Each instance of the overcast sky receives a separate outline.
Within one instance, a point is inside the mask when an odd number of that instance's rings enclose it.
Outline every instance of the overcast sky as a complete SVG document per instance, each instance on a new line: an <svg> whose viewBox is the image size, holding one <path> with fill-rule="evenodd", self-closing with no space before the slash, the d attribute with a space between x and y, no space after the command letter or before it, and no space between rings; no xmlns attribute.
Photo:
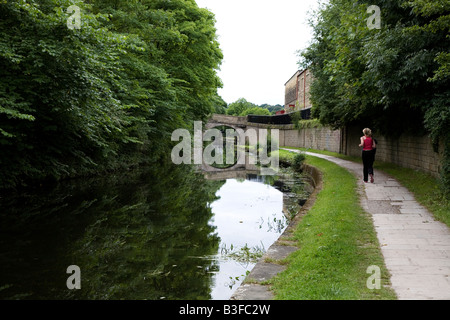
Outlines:
<svg viewBox="0 0 450 320"><path fill-rule="evenodd" d="M272 104L284 104L284 85L298 69L298 59L296 51L307 48L312 38L312 31L308 24L308 11L317 7L318 0L196 0L199 7L207 8L214 13L217 21L216 25L219 43L224 55L224 59L219 73L224 85L223 89L219 89L219 93L228 104L242 97L258 105L265 103Z"/></svg>

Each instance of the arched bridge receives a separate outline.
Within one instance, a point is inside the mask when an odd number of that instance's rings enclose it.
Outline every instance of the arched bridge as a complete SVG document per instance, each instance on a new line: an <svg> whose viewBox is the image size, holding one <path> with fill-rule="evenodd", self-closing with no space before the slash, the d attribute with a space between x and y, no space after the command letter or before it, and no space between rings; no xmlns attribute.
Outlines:
<svg viewBox="0 0 450 320"><path fill-rule="evenodd" d="M218 114L214 114L206 124L204 129L206 131L223 126L229 127L236 130L235 136L228 137L228 133L226 139L233 139L238 138L238 158L233 166L226 168L217 168L210 165L203 161L202 170L208 172L234 172L237 170L251 170L253 171L258 170L256 158L261 155L256 149L259 142L261 144L260 137L263 141L267 141L266 138L268 132L267 129L273 126L271 123L273 117L269 117L270 121L264 120L267 123L249 122L251 116L233 116ZM272 138L274 141L278 141L278 131L274 133L272 131ZM242 151L245 146L247 140L249 144L249 150L243 154ZM256 117L262 117L266 118L269 116L253 116ZM217 146L218 150L223 146ZM263 155L267 157L267 153ZM220 144L224 142L221 140ZM252 151L252 146L254 150Z"/></svg>
<svg viewBox="0 0 450 320"><path fill-rule="evenodd" d="M239 129L242 131L246 132L248 124L247 117L243 116L233 116L218 114L213 114L209 121L206 124L204 129L207 130L222 126L226 126L236 130ZM203 162L202 170L209 173L212 175L214 174L212 173L229 175L238 174L238 172L245 172L245 170L250 170L254 171L259 169L255 165L249 161L248 153L245 157L245 162L239 161L234 165L228 168L217 168Z"/></svg>
<svg viewBox="0 0 450 320"><path fill-rule="evenodd" d="M247 117L245 116L233 116L218 114L213 114L209 121L207 123L205 127L206 129L210 129L221 126L227 126L235 129L239 128L245 130L248 124Z"/></svg>
<svg viewBox="0 0 450 320"><path fill-rule="evenodd" d="M280 115L259 115L237 116L233 116L218 114L213 114L209 121L208 120L207 129L212 128L223 125L229 126L233 128L245 128L249 126L258 127L279 126L283 127L287 125L292 125L292 117L295 113L303 119L310 119L310 109L305 109L292 113L288 113Z"/></svg>

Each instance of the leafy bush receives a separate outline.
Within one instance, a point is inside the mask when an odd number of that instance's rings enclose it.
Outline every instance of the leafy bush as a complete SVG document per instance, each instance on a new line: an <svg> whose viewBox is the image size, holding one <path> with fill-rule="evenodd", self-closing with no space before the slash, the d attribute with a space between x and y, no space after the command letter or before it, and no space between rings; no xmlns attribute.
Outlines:
<svg viewBox="0 0 450 320"><path fill-rule="evenodd" d="M292 167L295 171L299 172L302 170L302 166L304 161L306 157L304 153L302 152L296 154L293 159Z"/></svg>
<svg viewBox="0 0 450 320"><path fill-rule="evenodd" d="M448 131L450 124L450 113L448 103L450 96L450 61L449 57L450 43L449 31L450 6L448 1L398 0L331 0L319 8L311 22L314 32L314 41L302 54L304 68L309 67L314 76L311 86L310 92L313 105L312 116L319 119L321 123L337 128L357 124L369 127L386 136L398 137L405 132L420 135L429 134L436 146L443 142L445 147L442 171L442 181L449 195L450 167L450 147ZM367 24L368 17L367 8L371 5L378 5L381 10L381 29L368 29Z"/></svg>
<svg viewBox="0 0 450 320"><path fill-rule="evenodd" d="M242 112L241 112L240 116L255 115L271 115L270 111L267 109L266 109L259 107L253 107L248 109L247 109Z"/></svg>
<svg viewBox="0 0 450 320"><path fill-rule="evenodd" d="M69 176L93 173L160 159L170 154L170 134L174 129L191 126L192 121L206 119L220 101L216 89L222 85L216 73L223 57L216 38L213 13L198 7L194 1L179 0L105 1L101 0L85 1L59 0L25 1L0 1L0 114L0 189L22 185L33 179L53 178L58 179ZM66 9L75 4L80 8L81 29L69 29L67 23L70 16Z"/></svg>

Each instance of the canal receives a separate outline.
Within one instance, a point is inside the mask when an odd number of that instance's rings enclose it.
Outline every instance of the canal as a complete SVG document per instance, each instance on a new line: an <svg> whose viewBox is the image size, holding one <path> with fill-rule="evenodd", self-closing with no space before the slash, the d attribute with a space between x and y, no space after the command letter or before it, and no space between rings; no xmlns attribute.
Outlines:
<svg viewBox="0 0 450 320"><path fill-rule="evenodd" d="M298 211L300 202L308 196L301 178L289 175L259 176L253 173L241 178L222 180L209 180L191 167L167 165L109 174L101 178L79 179L50 186L41 186L20 194L0 194L0 262L2 269L0 276L0 299L129 299L170 300L229 299L259 258L280 235L288 225L290 217ZM76 264L80 269L81 289L69 290L66 284L68 278L67 267Z"/></svg>

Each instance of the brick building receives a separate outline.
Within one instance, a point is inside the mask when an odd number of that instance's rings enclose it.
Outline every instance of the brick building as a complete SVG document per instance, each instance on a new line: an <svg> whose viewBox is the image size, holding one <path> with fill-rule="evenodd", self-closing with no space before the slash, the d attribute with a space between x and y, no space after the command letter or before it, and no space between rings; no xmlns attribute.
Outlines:
<svg viewBox="0 0 450 320"><path fill-rule="evenodd" d="M290 112L296 110L302 110L311 108L311 103L309 97L309 92L311 80L311 74L308 68L302 71L298 70L285 84L285 108L286 112Z"/></svg>

